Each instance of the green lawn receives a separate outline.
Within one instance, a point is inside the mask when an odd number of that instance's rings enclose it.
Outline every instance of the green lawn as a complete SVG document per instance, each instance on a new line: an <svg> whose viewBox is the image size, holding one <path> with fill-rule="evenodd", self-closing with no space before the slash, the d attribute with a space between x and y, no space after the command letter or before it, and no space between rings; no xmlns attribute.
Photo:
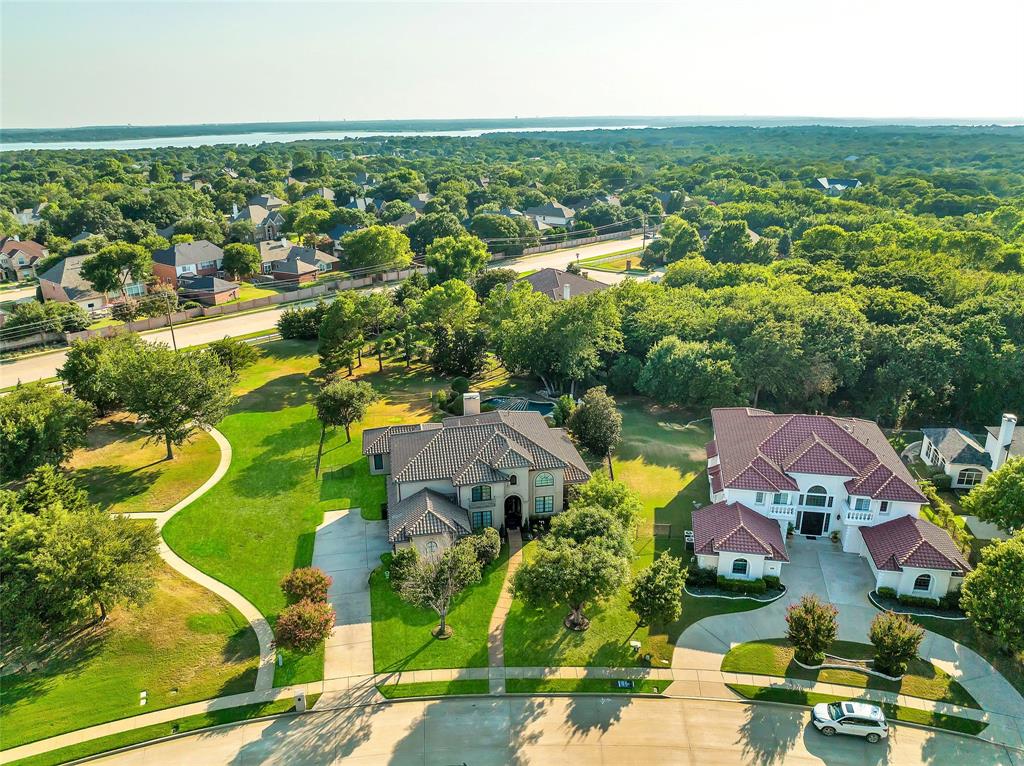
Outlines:
<svg viewBox="0 0 1024 766"><path fill-rule="evenodd" d="M454 695L489 694L489 681L485 679L474 679L472 680L459 680L432 682L391 684L377 686L378 690L386 699L394 699Z"/></svg>
<svg viewBox="0 0 1024 766"><path fill-rule="evenodd" d="M259 298L279 294L279 290L258 286L247 283L240 283L239 297L230 303L242 302Z"/></svg>
<svg viewBox="0 0 1024 766"><path fill-rule="evenodd" d="M395 593L381 566L371 576L371 594L374 670L379 673L398 670L474 667L485 667L488 663L487 641L490 618L499 597L507 568L508 555L507 548L503 548L500 558L486 568L481 581L462 592L453 603L448 616L448 623L453 631L452 637L442 642L432 637L431 631L438 623L438 615L431 610L417 609L404 601Z"/></svg>
<svg viewBox="0 0 1024 766"><path fill-rule="evenodd" d="M117 749L169 736L252 719L294 711L294 701L289 698L266 703L258 703L185 717L164 723L152 725L117 734L99 738L12 762L12 766L53 766ZM320 694L307 697L307 708L312 708Z"/></svg>
<svg viewBox="0 0 1024 766"><path fill-rule="evenodd" d="M618 273L627 272L631 274L648 274L648 270L640 265L642 254L640 250L636 249L615 257L603 256L594 257L580 261L580 266L585 270L592 270L614 272Z"/></svg>
<svg viewBox="0 0 1024 766"><path fill-rule="evenodd" d="M655 554L683 556L682 532L689 528L694 503L707 504L708 498L704 446L711 437L708 422L687 425L690 417L637 398L625 398L619 402L623 417L623 440L612 461L616 477L640 495L646 512L634 547L633 571L637 571L651 564ZM675 641L685 627L700 618L724 611L744 611L760 605L723 599L685 599L683 617L672 625L640 628L633 634L636 618L628 608L628 592L624 588L604 603L592 605L585 611L592 624L586 632L570 632L562 624L567 608L533 609L517 599L513 604L506 626L506 662L510 665L535 666L645 666L644 654L651 654L653 667L667 667L670 663ZM654 523L670 525L672 538L652 537ZM627 642L638 639L643 646L638 654L632 651ZM524 555L531 555L535 542L527 545Z"/></svg>
<svg viewBox="0 0 1024 766"><path fill-rule="evenodd" d="M670 683L647 680L634 680L634 688L619 688L615 686L617 679L591 679L507 679L506 684L506 692L511 693L539 694L548 693L620 694L661 694Z"/></svg>
<svg viewBox="0 0 1024 766"><path fill-rule="evenodd" d="M105 624L80 633L65 645L46 652L46 665L34 672L4 676L1 710L4 749L93 725L217 696L252 691L255 682L258 659L258 643L246 620L226 602L160 563L156 576L156 589L153 599L139 610L116 609ZM148 701L144 707L139 705L141 691L147 691Z"/></svg>
<svg viewBox="0 0 1024 766"><path fill-rule="evenodd" d="M794 678L891 692L973 708L980 707L969 693L946 673L925 660L917 658L909 664L907 673L901 681L892 681L852 669L848 670L827 669L815 670L805 668L794 662L794 650L785 639L771 639L741 644L733 647L724 657L721 669L726 672L747 673ZM851 659L870 659L874 652L872 645L841 641L836 641L831 651L837 655Z"/></svg>
<svg viewBox="0 0 1024 766"><path fill-rule="evenodd" d="M883 703L881 705L888 719L938 728L964 734L977 735L987 727L986 723L918 709ZM741 684L727 684L731 689L745 698L759 701L788 703L812 707L817 704L843 701L849 698L788 689L760 687Z"/></svg>
<svg viewBox="0 0 1024 766"><path fill-rule="evenodd" d="M220 449L210 434L201 431L186 445L176 449L174 460L166 460L166 449L162 443L146 442L146 435L136 429L131 418L126 415L114 415L99 422L89 430L87 446L75 452L68 464L69 469L87 491L91 501L118 513L166 511L199 487L213 474L220 460Z"/></svg>

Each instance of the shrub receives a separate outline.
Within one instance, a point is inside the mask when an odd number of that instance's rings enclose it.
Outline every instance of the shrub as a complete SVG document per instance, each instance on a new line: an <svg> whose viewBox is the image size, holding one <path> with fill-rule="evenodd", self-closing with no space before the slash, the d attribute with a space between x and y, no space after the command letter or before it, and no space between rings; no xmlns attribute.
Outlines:
<svg viewBox="0 0 1024 766"><path fill-rule="evenodd" d="M329 305L321 300L316 305L309 307L295 307L286 308L282 313L277 322L277 327L283 339L309 339L314 340L319 338L320 326Z"/></svg>
<svg viewBox="0 0 1024 766"><path fill-rule="evenodd" d="M607 384L610 391L616 394L636 394L636 380L637 382L643 368L643 360L629 354L621 354L616 357L607 374Z"/></svg>
<svg viewBox="0 0 1024 766"><path fill-rule="evenodd" d="M800 601L788 607L786 617L787 627L787 638L794 647L796 660L806 665L817 665L823 662L825 653L835 640L837 633L837 610L835 606L821 602L815 595L809 594L802 597Z"/></svg>
<svg viewBox="0 0 1024 766"><path fill-rule="evenodd" d="M324 601L316 602L307 599L286 607L280 614L274 627L275 645L300 652L310 652L329 636L335 621L335 613L330 604Z"/></svg>
<svg viewBox="0 0 1024 766"><path fill-rule="evenodd" d="M179 306L179 310L184 311L202 308L202 304L195 301L183 301Z"/></svg>
<svg viewBox="0 0 1024 766"><path fill-rule="evenodd" d="M575 399L568 395L562 395L555 403L554 408L551 414L551 418L556 427L563 427L568 421L576 407Z"/></svg>
<svg viewBox="0 0 1024 766"><path fill-rule="evenodd" d="M486 527L478 533L471 536L467 539L474 549L477 560L483 567L493 562L498 557L501 547L501 540L497 530L491 527Z"/></svg>
<svg viewBox="0 0 1024 766"><path fill-rule="evenodd" d="M902 676L906 671L907 665L916 655L924 634L923 628L913 622L907 615L890 612L884 612L877 615L870 625L869 638L875 648L874 665L875 669L890 676Z"/></svg>
<svg viewBox="0 0 1024 766"><path fill-rule="evenodd" d="M767 586L764 579L744 580L729 578L718 575L716 585L723 590L745 594L756 595L765 593Z"/></svg>
<svg viewBox="0 0 1024 766"><path fill-rule="evenodd" d="M138 301L130 298L122 302L115 304L111 307L111 316L114 320L122 322L132 322L142 314L141 307Z"/></svg>
<svg viewBox="0 0 1024 766"><path fill-rule="evenodd" d="M951 611L960 611L960 598L961 594L959 590L954 590L949 592L944 596L939 599L940 608Z"/></svg>
<svg viewBox="0 0 1024 766"><path fill-rule="evenodd" d="M783 586L782 586L780 577L771 575L767 575L763 578L768 590L781 590Z"/></svg>
<svg viewBox="0 0 1024 766"><path fill-rule="evenodd" d="M896 599L898 594L894 588L886 587L879 587L876 592L879 596L883 598Z"/></svg>
<svg viewBox="0 0 1024 766"><path fill-rule="evenodd" d="M938 473L933 478L933 482L938 489L943 490L948 490L951 488L952 478L948 475L944 473Z"/></svg>
<svg viewBox="0 0 1024 766"><path fill-rule="evenodd" d="M293 570L281 581L281 588L293 603L304 600L308 600L316 602L326 601L328 590L334 580L317 567L305 567Z"/></svg>
<svg viewBox="0 0 1024 766"><path fill-rule="evenodd" d="M689 567L689 572L686 582L697 587L708 587L716 584L717 576L715 569L704 568L694 564Z"/></svg>
<svg viewBox="0 0 1024 766"><path fill-rule="evenodd" d="M400 548L394 553L388 566L388 573L390 582L393 589L397 591L399 590L417 564L418 558L418 554L415 548L410 547L408 548Z"/></svg>
<svg viewBox="0 0 1024 766"><path fill-rule="evenodd" d="M908 606L919 606L933 608L938 607L940 603L938 598L904 595L899 595L897 599L900 604Z"/></svg>
<svg viewBox="0 0 1024 766"><path fill-rule="evenodd" d="M459 395L464 394L469 392L470 388L470 383L468 379L460 376L452 379L450 388Z"/></svg>

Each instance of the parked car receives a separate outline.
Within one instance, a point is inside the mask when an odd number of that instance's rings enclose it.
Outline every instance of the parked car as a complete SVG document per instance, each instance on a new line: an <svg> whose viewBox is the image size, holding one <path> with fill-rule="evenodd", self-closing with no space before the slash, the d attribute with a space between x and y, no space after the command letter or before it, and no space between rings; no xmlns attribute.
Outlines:
<svg viewBox="0 0 1024 766"><path fill-rule="evenodd" d="M846 701L837 703L820 703L814 706L812 713L812 724L825 735L846 734L864 737L868 742L875 743L888 736L888 726L883 712L878 706L852 701Z"/></svg>

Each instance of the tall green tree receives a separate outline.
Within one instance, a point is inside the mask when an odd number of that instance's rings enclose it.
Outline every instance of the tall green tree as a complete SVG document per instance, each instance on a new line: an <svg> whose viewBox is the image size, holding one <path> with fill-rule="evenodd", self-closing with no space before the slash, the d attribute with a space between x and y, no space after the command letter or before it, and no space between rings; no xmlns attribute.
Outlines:
<svg viewBox="0 0 1024 766"><path fill-rule="evenodd" d="M975 486L961 502L964 511L968 514L977 516L1006 530L1016 530L1024 528L1024 458L1011 458L985 479L982 484Z"/></svg>
<svg viewBox="0 0 1024 766"><path fill-rule="evenodd" d="M1024 648L1024 532L1019 532L1007 541L996 541L982 549L981 560L975 569L967 574L962 585L960 606L976 628L996 638L1003 648L1009 651L1019 651Z"/></svg>
<svg viewBox="0 0 1024 766"><path fill-rule="evenodd" d="M594 455L606 458L609 469L609 475L614 478L611 454L621 441L622 417L616 406L614 399L607 394L604 385L589 389L573 412L567 424L568 430L581 445Z"/></svg>
<svg viewBox="0 0 1024 766"><path fill-rule="evenodd" d="M143 282L152 272L151 255L144 247L123 242L118 242L105 247L82 262L81 276L90 282L97 291L102 293L119 292L123 300L128 301L126 289L129 282Z"/></svg>
<svg viewBox="0 0 1024 766"><path fill-rule="evenodd" d="M432 271L429 277L433 284L439 284L450 279L457 279L468 282L490 261L490 255L485 244L473 235L461 235L457 237L443 237L436 239L427 246L425 261Z"/></svg>
<svg viewBox="0 0 1024 766"><path fill-rule="evenodd" d="M314 402L318 418L322 424L315 471L318 476L320 467L325 435L328 427L344 426L347 441L351 442L350 426L364 418L370 405L379 398L372 386L368 382L342 379L334 379L327 383L318 393Z"/></svg>
<svg viewBox="0 0 1024 766"><path fill-rule="evenodd" d="M223 270L237 278L249 277L260 272L261 264L261 257L258 248L252 244L232 243L225 246L223 250L224 255L222 263Z"/></svg>
<svg viewBox="0 0 1024 766"><path fill-rule="evenodd" d="M345 235L342 240L342 249L347 266L354 269L403 269L413 261L408 237L396 228L389 226L371 226Z"/></svg>
<svg viewBox="0 0 1024 766"><path fill-rule="evenodd" d="M18 386L6 396L0 397L0 483L22 478L33 470L47 463L58 465L64 462L75 449L85 445L86 433L95 415L92 405L63 392L58 388L37 382Z"/></svg>
<svg viewBox="0 0 1024 766"><path fill-rule="evenodd" d="M174 352L163 344L144 344L138 351L124 359L118 378L126 410L135 414L144 422L149 440L164 442L166 449L166 459L174 459L173 447L182 445L200 430L209 430L224 418L234 400L231 391L235 378L231 371L221 364L216 354L205 349Z"/></svg>
<svg viewBox="0 0 1024 766"><path fill-rule="evenodd" d="M630 588L630 608L637 616L636 629L654 624L667 625L678 619L681 613L686 573L675 556L663 554L657 557L652 564L640 572L634 579Z"/></svg>
<svg viewBox="0 0 1024 766"><path fill-rule="evenodd" d="M136 352L144 342L137 334L127 332L108 337L95 336L91 338L74 341L66 355L64 364L57 371L58 376L71 390L76 397L95 406L102 416L122 407L123 399L118 380L118 369L125 358Z"/></svg>
<svg viewBox="0 0 1024 766"><path fill-rule="evenodd" d="M325 368L333 372L345 365L348 369L349 375L352 375L357 358L361 360L361 350L364 343L363 331L365 318L359 310L358 300L354 291L342 291L328 307L320 325L319 334L318 353Z"/></svg>

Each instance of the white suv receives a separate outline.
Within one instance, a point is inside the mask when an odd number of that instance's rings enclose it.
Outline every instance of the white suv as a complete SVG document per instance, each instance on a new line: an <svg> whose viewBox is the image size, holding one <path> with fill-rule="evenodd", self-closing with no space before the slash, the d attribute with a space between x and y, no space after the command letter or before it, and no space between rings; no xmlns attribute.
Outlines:
<svg viewBox="0 0 1024 766"><path fill-rule="evenodd" d="M857 702L847 701L838 703L820 703L814 706L812 714L813 725L826 736L832 736L838 733L861 736L873 744L888 736L888 728L883 711L878 706Z"/></svg>

